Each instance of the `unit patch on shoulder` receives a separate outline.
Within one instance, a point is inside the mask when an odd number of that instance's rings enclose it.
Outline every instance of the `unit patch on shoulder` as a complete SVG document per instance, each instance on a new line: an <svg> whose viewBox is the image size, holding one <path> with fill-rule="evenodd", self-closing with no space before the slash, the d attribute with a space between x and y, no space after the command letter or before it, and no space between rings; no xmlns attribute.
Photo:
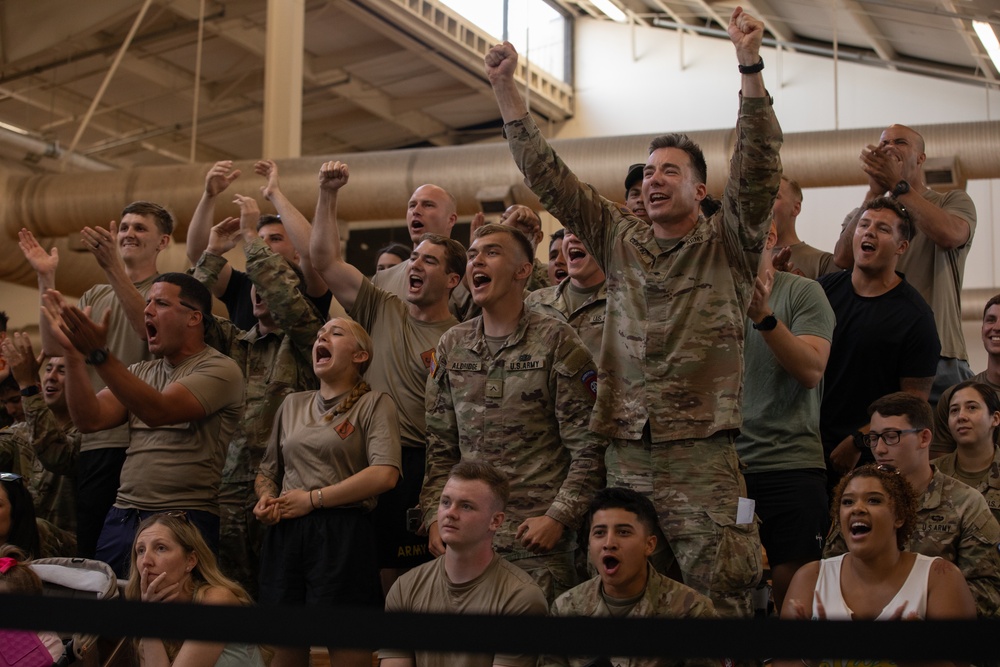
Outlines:
<svg viewBox="0 0 1000 667"><path fill-rule="evenodd" d="M581 381L588 389L592 395L592 396L596 398L597 392L597 372L591 369L583 373L581 377Z"/></svg>

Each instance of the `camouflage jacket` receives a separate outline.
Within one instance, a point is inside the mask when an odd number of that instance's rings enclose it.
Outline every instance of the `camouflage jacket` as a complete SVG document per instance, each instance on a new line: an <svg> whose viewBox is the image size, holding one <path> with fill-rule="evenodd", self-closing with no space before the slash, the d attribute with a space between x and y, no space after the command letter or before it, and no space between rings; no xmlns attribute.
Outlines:
<svg viewBox="0 0 1000 667"><path fill-rule="evenodd" d="M638 441L648 420L652 442L699 438L740 426L744 316L749 303L781 172L779 150L783 137L768 98L741 98L735 150L720 210L707 219L701 215L693 229L670 250L660 250L651 227L577 178L546 143L530 116L504 125L513 157L542 205L583 241L607 275L607 321L599 359L600 379L591 429L611 437Z"/></svg>
<svg viewBox="0 0 1000 667"><path fill-rule="evenodd" d="M0 472L8 472L24 476L30 476L32 468L23 466L26 450L31 449L20 432L13 430L13 425L0 429Z"/></svg>
<svg viewBox="0 0 1000 667"><path fill-rule="evenodd" d="M940 557L953 563L960 569L971 589L980 616L995 616L1000 614L1000 526L991 513L982 495L967 485L944 474L935 468L932 480L921 498L914 531L907 546L908 550L932 557ZM823 554L825 558L846 553L846 544L840 532L838 522L833 523Z"/></svg>
<svg viewBox="0 0 1000 667"><path fill-rule="evenodd" d="M222 483L252 483L267 445L276 412L287 394L318 388L318 384L312 369L312 346L323 321L308 299L295 287L299 279L283 257L274 253L259 238L246 245L248 275L255 285L259 297L264 300L280 330L261 336L257 324L249 331L243 331L224 318L216 318L210 324L205 342L238 363L246 378L243 417L230 443L222 474ZM208 287L214 284L227 260L206 252L201 256L193 276Z"/></svg>
<svg viewBox="0 0 1000 667"><path fill-rule="evenodd" d="M976 488L984 497L988 506L996 519L1000 522L1000 448L995 447L993 460L989 468L985 481L980 483ZM953 477L955 476L957 454L953 452L937 459L933 462L940 473Z"/></svg>
<svg viewBox="0 0 1000 667"><path fill-rule="evenodd" d="M709 598L686 586L660 574L653 568L647 565L648 576L646 588L642 598L625 618L718 618L713 602ZM601 577L595 577L560 595L552 605L551 616L608 617L612 615L601 594ZM705 661L686 661L647 657L610 657L610 663L616 667L665 667L673 665L718 664ZM548 667L552 665L569 665L573 667L585 667L594 657L541 656L538 667Z"/></svg>
<svg viewBox="0 0 1000 667"><path fill-rule="evenodd" d="M74 487L75 467L79 454L82 435L70 421L63 427L45 403L41 394L22 398L27 429L26 436L36 457L30 485L35 502L36 516L49 521L61 528L70 531L76 531L76 516Z"/></svg>
<svg viewBox="0 0 1000 667"><path fill-rule="evenodd" d="M529 293L549 287L548 266L539 261L536 257L533 262L532 271L525 288Z"/></svg>
<svg viewBox="0 0 1000 667"><path fill-rule="evenodd" d="M517 328L493 356L487 344L481 317L453 327L442 336L426 389L427 468L420 500L427 526L436 520L439 497L452 466L463 459L488 461L508 475L511 491L504 522L494 540L495 549L509 560L535 555L521 548L514 538L518 525L529 517L546 515L565 525L564 537L552 552L571 551L576 547L574 532L594 492L602 486L605 439L589 431L587 424L595 396L596 369L589 353L569 325L524 309Z"/></svg>
<svg viewBox="0 0 1000 667"><path fill-rule="evenodd" d="M569 304L564 295L570 280L564 280L558 285L541 289L531 293L525 300L526 306L544 315L566 322L575 330L596 360L599 356L604 327L607 295L605 285L587 299L582 306L570 313Z"/></svg>

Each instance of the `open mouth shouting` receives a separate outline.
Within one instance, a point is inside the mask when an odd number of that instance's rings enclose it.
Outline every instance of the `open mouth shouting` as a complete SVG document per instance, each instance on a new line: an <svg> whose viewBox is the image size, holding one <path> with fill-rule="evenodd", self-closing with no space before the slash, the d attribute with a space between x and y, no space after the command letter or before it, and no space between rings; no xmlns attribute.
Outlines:
<svg viewBox="0 0 1000 667"><path fill-rule="evenodd" d="M849 531L852 537L857 538L861 537L870 533L872 528L868 521L861 519L854 519L850 522Z"/></svg>
<svg viewBox="0 0 1000 667"><path fill-rule="evenodd" d="M332 352L325 344L317 343L314 347L314 367L321 367L329 364L332 359Z"/></svg>
<svg viewBox="0 0 1000 667"><path fill-rule="evenodd" d="M492 278L484 273L480 272L474 272L472 276L472 283L474 289L479 289L492 282Z"/></svg>
<svg viewBox="0 0 1000 667"><path fill-rule="evenodd" d="M411 271L409 275L409 292L413 293L415 292L419 292L424 285L424 281L423 277Z"/></svg>
<svg viewBox="0 0 1000 667"><path fill-rule="evenodd" d="M615 555L608 554L601 557L601 564L605 572L609 576L613 576L620 568L621 562Z"/></svg>
<svg viewBox="0 0 1000 667"><path fill-rule="evenodd" d="M150 347L154 345L158 342L157 333L158 335L158 330L156 326L152 321L147 319L145 322L145 326L147 338L147 343Z"/></svg>

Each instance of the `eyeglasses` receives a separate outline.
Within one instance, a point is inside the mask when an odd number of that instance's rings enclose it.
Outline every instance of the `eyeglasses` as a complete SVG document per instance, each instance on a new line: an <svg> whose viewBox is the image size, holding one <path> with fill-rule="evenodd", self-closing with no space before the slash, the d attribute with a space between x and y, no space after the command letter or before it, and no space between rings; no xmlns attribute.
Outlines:
<svg viewBox="0 0 1000 667"><path fill-rule="evenodd" d="M892 429L879 433L871 431L863 435L862 439L869 448L874 449L877 447L880 438L884 441L887 446L894 446L898 444L902 434L922 432L924 429L920 428L913 428L909 429Z"/></svg>
<svg viewBox="0 0 1000 667"><path fill-rule="evenodd" d="M23 476L13 473L5 472L0 472L0 481L11 482L23 481Z"/></svg>
<svg viewBox="0 0 1000 667"><path fill-rule="evenodd" d="M899 470L895 467L891 465L887 464L877 464L875 467L876 470L887 473L899 475Z"/></svg>
<svg viewBox="0 0 1000 667"><path fill-rule="evenodd" d="M199 311L200 309L181 300L179 303L180 305L185 307L193 311Z"/></svg>

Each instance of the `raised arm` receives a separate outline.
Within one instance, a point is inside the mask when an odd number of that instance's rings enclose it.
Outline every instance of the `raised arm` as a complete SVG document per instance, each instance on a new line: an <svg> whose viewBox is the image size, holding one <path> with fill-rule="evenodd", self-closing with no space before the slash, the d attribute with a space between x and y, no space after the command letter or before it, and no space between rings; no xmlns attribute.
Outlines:
<svg viewBox="0 0 1000 667"><path fill-rule="evenodd" d="M118 223L112 220L107 229L100 227L94 228L86 227L80 232L84 246L93 254L99 265L104 271L109 283L122 306L123 311L132 329L142 340L146 340L147 336L144 319L145 299L137 289L127 273L125 265L118 248Z"/></svg>
<svg viewBox="0 0 1000 667"><path fill-rule="evenodd" d="M273 160L261 160L254 165L255 172L267 179L267 183L260 188L262 195L271 202L280 217L288 237L299 256L300 267L305 275L306 291L309 296L318 297L325 295L327 291L327 286L319 272L314 267L319 264L313 262L310 252L311 225L303 215L287 198L280 189L278 167Z"/></svg>
<svg viewBox="0 0 1000 667"><path fill-rule="evenodd" d="M358 269L344 260L341 249L341 242L337 220L337 202L339 191L349 181L349 170L347 165L337 160L322 164L319 174L319 192L314 220L311 248L312 256L317 266L321 267L322 277L341 306L348 311L352 309L365 277Z"/></svg>
<svg viewBox="0 0 1000 667"><path fill-rule="evenodd" d="M756 70L763 65L759 51L763 32L763 24L737 6L731 15L728 32L735 48L738 65L741 71L741 94L735 146L723 198L723 221L738 241L738 247L729 246L731 260L742 253L747 267L756 274L759 252L770 225L773 202L780 186L781 164L779 152L783 139L782 133L766 90L761 72Z"/></svg>
<svg viewBox="0 0 1000 667"><path fill-rule="evenodd" d="M108 352L107 360L95 366L99 375L108 387L95 397L99 399L110 393L121 408L96 404L80 405L84 410L99 409L100 413L92 417L71 408L71 414L75 423L82 432L101 430L123 422L127 411L151 427L157 427L202 419L207 415L204 406L185 385L175 382L167 385L161 392L137 377L119 360ZM86 314L75 307L63 305L59 313L62 319L60 330L65 339L64 344L72 346L78 354L72 355L67 351L67 371L69 371L69 357L76 357L75 363L83 364L83 359L97 350L106 350L108 314L101 324L93 323ZM108 425L109 414L117 420Z"/></svg>
<svg viewBox="0 0 1000 667"><path fill-rule="evenodd" d="M290 338L302 360L311 364L312 347L317 333L325 321L297 287L299 278L285 258L272 251L255 232L255 225L252 221L256 208L256 202L248 197L239 200L241 212L239 233L242 237L248 275L255 286L258 297L266 303L274 323Z"/></svg>
<svg viewBox="0 0 1000 667"><path fill-rule="evenodd" d="M19 233L19 246L26 260L36 273L40 297L48 290L55 289L55 278L59 260L57 248L53 246L50 252L46 252L29 230L22 228ZM43 354L47 356L59 356L62 350L52 333L48 319L42 315L39 322L40 334ZM40 303L40 309L44 312L44 305Z"/></svg>
<svg viewBox="0 0 1000 667"><path fill-rule="evenodd" d="M240 219L232 217L228 217L211 228L207 246L196 263L192 275L213 293L224 269L228 267L228 262L224 254L236 246L241 236Z"/></svg>
<svg viewBox="0 0 1000 667"><path fill-rule="evenodd" d="M46 469L57 474L75 474L75 467L80 447L80 434L77 430L65 431L59 421L46 404L41 392L22 398L22 405L28 427L28 439L36 455ZM0 348L11 366L11 371L20 388L24 389L31 386L40 387L39 368L28 334L16 332L11 336L0 341Z"/></svg>
<svg viewBox="0 0 1000 667"><path fill-rule="evenodd" d="M494 92L504 124L521 119L528 115L528 109L514 79L514 75L517 66L518 54L511 43L506 41L493 47L486 55L484 59L486 73Z"/></svg>
<svg viewBox="0 0 1000 667"><path fill-rule="evenodd" d="M797 335L789 328L789 324L778 319L775 329L757 331L768 346L780 366L805 388L811 389L817 386L823 377L829 356L831 345L830 340L817 335L803 334ZM764 280L757 276L747 316L755 324L759 324L769 315L774 315L768 301L774 284L774 271L768 271ZM822 299L825 310L831 310L820 289L817 299ZM832 325L833 315L831 311L829 319ZM747 334L754 335L754 331Z"/></svg>
<svg viewBox="0 0 1000 667"><path fill-rule="evenodd" d="M43 295L43 312L56 343L62 351L66 369L64 388L67 406L72 421L82 433L94 432L120 425L127 419L127 410L107 388L98 393L94 392L86 367L84 355L76 348L68 336L70 329L64 318L65 311L69 308L58 291L48 290ZM107 324L110 314L106 312L103 324L90 322L88 314L75 309L81 318L99 331L98 341L106 337Z"/></svg>
<svg viewBox="0 0 1000 667"><path fill-rule="evenodd" d="M760 48L763 35L763 23L744 11L742 7L737 6L732 13L728 27L728 33L735 47L738 62L740 67L751 67L756 65L761 61ZM767 94L760 71L742 75L741 91L745 97L763 97Z"/></svg>
<svg viewBox="0 0 1000 667"><path fill-rule="evenodd" d="M186 255L192 265L196 264L209 243L210 231L214 224L215 207L218 196L227 189L229 185L241 175L241 171L232 169L232 161L217 161L205 176L205 189L192 217L187 233L186 246ZM212 290L213 295L219 298L224 294L233 268L226 266L220 274Z"/></svg>

